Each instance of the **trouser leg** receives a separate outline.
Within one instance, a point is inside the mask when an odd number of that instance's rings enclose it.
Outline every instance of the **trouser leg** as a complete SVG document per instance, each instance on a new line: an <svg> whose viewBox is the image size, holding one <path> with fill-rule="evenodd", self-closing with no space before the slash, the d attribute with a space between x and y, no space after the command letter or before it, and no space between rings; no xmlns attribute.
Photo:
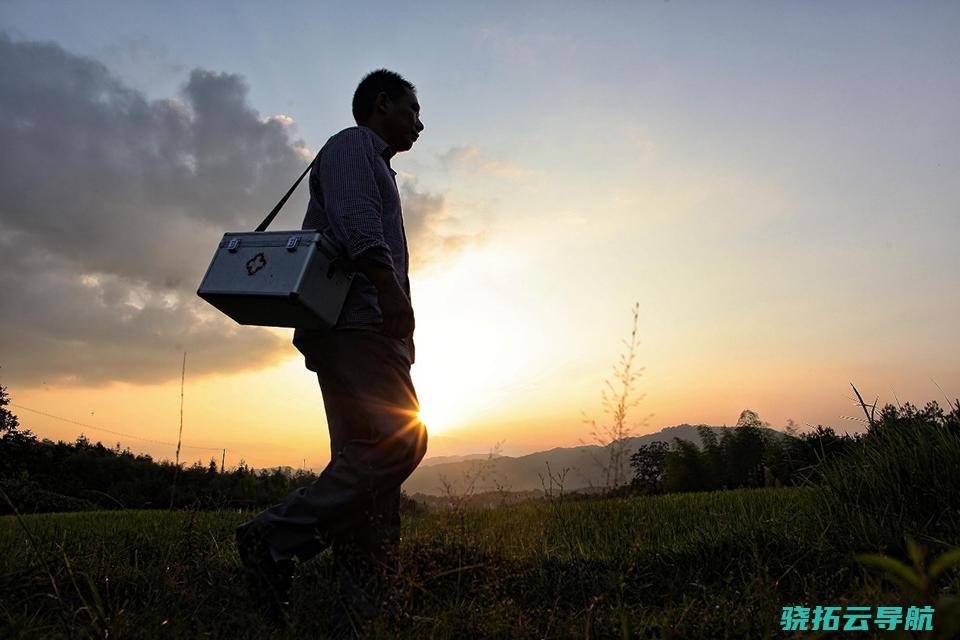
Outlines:
<svg viewBox="0 0 960 640"><path fill-rule="evenodd" d="M400 612L399 556L400 531L399 508L400 488L377 497L371 504L371 509L364 514L364 522L369 525L358 529L352 534L338 537L333 543L333 553L338 582L340 616L351 615L361 618L369 618L379 614L394 615Z"/></svg>
<svg viewBox="0 0 960 640"><path fill-rule="evenodd" d="M401 491L398 487L392 490L382 491L372 496L360 517L357 528L336 538L332 542L333 555L338 583L339 600L335 609L335 620L348 626L345 618L356 616L370 617L379 611L399 609L399 571L400 519L399 507ZM331 429L331 458L345 445L348 437L342 429Z"/></svg>
<svg viewBox="0 0 960 640"><path fill-rule="evenodd" d="M255 519L264 524L267 541L278 554L308 559L339 538L384 535L383 524L371 525L367 513L382 507L372 505L375 498L393 494L419 463L426 451L427 433L418 416L419 406L410 375L410 356L405 343L374 332L334 332L316 347L316 362L335 454L314 484L293 491L285 501L260 513ZM399 517L391 511L386 520L398 524Z"/></svg>

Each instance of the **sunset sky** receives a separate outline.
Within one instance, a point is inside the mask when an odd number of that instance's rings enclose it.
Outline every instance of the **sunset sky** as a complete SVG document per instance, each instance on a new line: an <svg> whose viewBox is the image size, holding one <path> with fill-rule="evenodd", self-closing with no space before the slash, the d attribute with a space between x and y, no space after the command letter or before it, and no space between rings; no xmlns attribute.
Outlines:
<svg viewBox="0 0 960 640"><path fill-rule="evenodd" d="M323 467L330 455L318 383L289 341L293 330L240 327L195 296L197 286L224 231L252 230L331 134L353 124L349 100L362 75L379 66L397 70L417 86L425 130L411 152L395 157L413 266L411 278L418 350L413 371L430 437L428 456L489 452L517 455L591 440L583 416L604 419L600 395L630 331L632 305L639 302L638 393L645 395L630 419L637 435L680 423L733 424L747 407L779 429L788 421L861 431L850 381L871 401L923 403L960 396L959 294L960 258L960 3L950 2L673 2L282 3L0 2L0 377L24 426L49 439L89 438L172 459L179 425L181 362L186 351L182 460L208 460L227 448L227 465ZM307 196L304 184L270 228L300 228Z"/></svg>

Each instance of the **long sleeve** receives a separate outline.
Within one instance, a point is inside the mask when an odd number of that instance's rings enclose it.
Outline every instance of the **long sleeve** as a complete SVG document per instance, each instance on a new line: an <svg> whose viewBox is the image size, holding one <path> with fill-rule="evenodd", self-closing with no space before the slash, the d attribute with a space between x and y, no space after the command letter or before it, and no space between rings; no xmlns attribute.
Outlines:
<svg viewBox="0 0 960 640"><path fill-rule="evenodd" d="M350 259L356 260L361 254L388 269L394 268L390 247L385 240L382 221L383 207L374 172L374 163L377 157L367 136L357 129L347 129L330 139L320 158L318 175L324 199L324 207L332 232L346 250Z"/></svg>

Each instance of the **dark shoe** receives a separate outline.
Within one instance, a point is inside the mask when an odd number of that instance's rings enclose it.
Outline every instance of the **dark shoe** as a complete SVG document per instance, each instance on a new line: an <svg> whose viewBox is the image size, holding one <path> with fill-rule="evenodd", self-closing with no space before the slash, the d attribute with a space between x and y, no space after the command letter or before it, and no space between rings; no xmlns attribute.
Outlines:
<svg viewBox="0 0 960 640"><path fill-rule="evenodd" d="M262 526L252 523L247 523L236 528L236 542L240 558L244 571L248 593L262 615L276 628L284 628L288 626L289 593L291 588L294 565L292 560L274 560L264 536Z"/></svg>

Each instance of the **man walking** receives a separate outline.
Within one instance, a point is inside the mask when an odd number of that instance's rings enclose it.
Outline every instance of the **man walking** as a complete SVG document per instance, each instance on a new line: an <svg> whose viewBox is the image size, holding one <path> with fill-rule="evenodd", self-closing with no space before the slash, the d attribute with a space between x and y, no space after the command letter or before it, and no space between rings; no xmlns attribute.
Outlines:
<svg viewBox="0 0 960 640"><path fill-rule="evenodd" d="M410 300L408 254L398 189L390 160L396 153L410 150L423 128L414 86L394 72L381 69L364 76L353 97L353 114L358 126L347 128L328 139L309 174L310 200L302 228L329 229L357 271L336 325L330 330L295 330L294 345L303 353L307 368L318 374L331 440L331 461L313 485L300 488L237 529L236 538L251 594L264 614L274 623L284 623L295 557L302 563L332 545L340 595L330 621L335 628L356 634L362 621L378 616L402 617L395 590L400 534L399 500L401 483L411 474L426 453L427 433L418 416L419 406L409 371L414 359L414 316Z"/></svg>

